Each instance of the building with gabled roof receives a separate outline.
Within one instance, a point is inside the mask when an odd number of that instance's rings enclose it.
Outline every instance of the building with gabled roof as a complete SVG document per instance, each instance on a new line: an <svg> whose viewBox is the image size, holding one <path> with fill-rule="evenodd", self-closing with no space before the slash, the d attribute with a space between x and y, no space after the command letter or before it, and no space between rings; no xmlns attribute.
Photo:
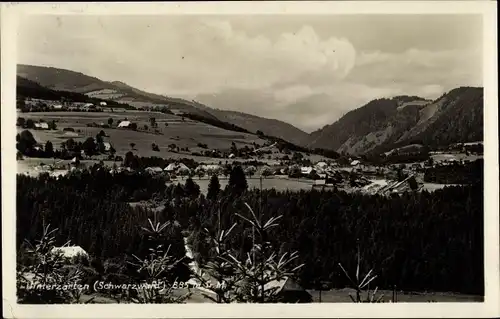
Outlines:
<svg viewBox="0 0 500 319"><path fill-rule="evenodd" d="M41 123L35 123L35 128L38 129L47 129L45 130L49 129L49 127L48 123L44 122L39 122Z"/></svg>
<svg viewBox="0 0 500 319"><path fill-rule="evenodd" d="M131 122L129 121L122 121L118 124L118 128L126 128L130 126L131 124Z"/></svg>
<svg viewBox="0 0 500 319"><path fill-rule="evenodd" d="M274 280L264 285L264 291L275 290L274 294L277 294L278 302L285 303L305 303L312 302L312 295L299 285L296 281L289 277L286 276L279 280Z"/></svg>

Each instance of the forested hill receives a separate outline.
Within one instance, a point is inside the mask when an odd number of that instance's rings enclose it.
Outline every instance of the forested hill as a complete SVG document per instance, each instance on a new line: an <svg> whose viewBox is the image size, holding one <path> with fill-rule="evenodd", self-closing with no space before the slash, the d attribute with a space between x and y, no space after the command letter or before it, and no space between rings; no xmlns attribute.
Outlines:
<svg viewBox="0 0 500 319"><path fill-rule="evenodd" d="M454 143L482 141L484 121L483 116L484 103L483 88L471 87L461 87L451 91L427 106L421 110L419 122L398 140L399 143L405 143L410 144L414 142L424 143L428 145L446 145Z"/></svg>
<svg viewBox="0 0 500 319"><path fill-rule="evenodd" d="M120 81L109 82L78 72L58 68L18 64L17 69L17 75L38 83L42 86L55 90L81 93L88 96L128 104L138 108L155 106L167 108L171 110L177 110L214 121L222 121L244 129L255 134L259 130L270 136L274 136L304 147L308 139L308 134L290 124L274 119L268 119L248 114L216 109L195 101L150 93L133 87Z"/></svg>
<svg viewBox="0 0 500 319"><path fill-rule="evenodd" d="M302 146L306 146L309 140L310 136L309 134L290 124L274 119L270 119L235 111L212 109L209 112L213 114L223 121L237 125L246 129L251 132L255 132L260 131L267 135L271 135L288 141L294 144Z"/></svg>
<svg viewBox="0 0 500 319"><path fill-rule="evenodd" d="M16 91L17 97L22 99L27 98L31 98L47 100L53 100L62 101L62 100L74 102L95 103L97 104L104 101L109 105L129 109L134 108L127 104L114 101L105 100L88 96L80 93L65 91L54 90L42 86L36 82L19 76L17 76Z"/></svg>
<svg viewBox="0 0 500 319"><path fill-rule="evenodd" d="M371 152L380 152L411 144L424 144L432 147L464 142L473 142L483 140L483 88L471 87L460 87L449 92L434 101L430 101L417 97L402 96L389 99L380 99L372 101L360 108L350 112L336 122L312 133L310 146L327 148L354 154L361 154Z"/></svg>
<svg viewBox="0 0 500 319"><path fill-rule="evenodd" d="M366 153L383 144L394 142L410 127L414 125L418 122L418 114L424 104L430 102L421 98L401 96L390 99L385 98L374 100L361 107L350 112L336 122L312 133L311 132L312 147L323 147L354 154Z"/></svg>

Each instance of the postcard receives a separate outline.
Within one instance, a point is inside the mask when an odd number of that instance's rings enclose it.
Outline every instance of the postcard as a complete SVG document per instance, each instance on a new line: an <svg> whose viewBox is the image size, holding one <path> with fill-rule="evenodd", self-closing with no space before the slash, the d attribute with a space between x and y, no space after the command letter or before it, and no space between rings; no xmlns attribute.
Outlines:
<svg viewBox="0 0 500 319"><path fill-rule="evenodd" d="M59 318L344 317L494 317L499 315L498 104L496 1L370 1L254 2L58 3L2 3L2 153L3 315L7 318Z"/></svg>

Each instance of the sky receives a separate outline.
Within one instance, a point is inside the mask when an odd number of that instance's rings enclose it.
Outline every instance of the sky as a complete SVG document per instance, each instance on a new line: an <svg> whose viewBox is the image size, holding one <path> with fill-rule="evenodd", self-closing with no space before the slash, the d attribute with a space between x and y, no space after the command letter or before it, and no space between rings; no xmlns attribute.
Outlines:
<svg viewBox="0 0 500 319"><path fill-rule="evenodd" d="M240 111L264 117L283 120L307 132L313 131L334 122L349 111L362 106L373 99L401 95L416 95L426 98L433 99L454 88L461 86L482 86L482 21L480 15L325 15L251 15L202 16L198 15L116 16L57 16L53 15L33 16L23 19L18 30L18 63L57 67L76 71L108 81L121 81L148 92L196 100L214 108Z"/></svg>

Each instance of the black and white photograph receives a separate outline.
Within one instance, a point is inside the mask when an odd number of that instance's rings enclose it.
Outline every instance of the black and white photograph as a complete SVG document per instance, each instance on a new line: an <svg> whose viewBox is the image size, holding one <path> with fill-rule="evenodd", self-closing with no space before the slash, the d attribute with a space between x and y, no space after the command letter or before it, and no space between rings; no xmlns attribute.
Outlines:
<svg viewBox="0 0 500 319"><path fill-rule="evenodd" d="M164 304L167 317L169 306L203 304L302 304L332 304L356 309L358 303L432 306L440 302L442 316L463 304L492 306L492 298L498 295L498 144L497 115L497 94L487 63L497 51L485 7L496 11L496 3L462 2L481 9L455 13L452 0L442 9L426 13L415 10L406 13L338 11L312 12L291 9L291 13L235 10L190 14L168 13L168 6L145 13L129 10L119 15L120 3L110 4L100 12L89 3L64 12L64 6L30 14L26 4L18 4L16 28L9 31L2 25L2 194L13 204L2 205L3 233L8 227L13 298L3 313L16 318L12 305L132 305ZM485 314L499 314L498 305ZM12 47L3 46L7 34Z"/></svg>

